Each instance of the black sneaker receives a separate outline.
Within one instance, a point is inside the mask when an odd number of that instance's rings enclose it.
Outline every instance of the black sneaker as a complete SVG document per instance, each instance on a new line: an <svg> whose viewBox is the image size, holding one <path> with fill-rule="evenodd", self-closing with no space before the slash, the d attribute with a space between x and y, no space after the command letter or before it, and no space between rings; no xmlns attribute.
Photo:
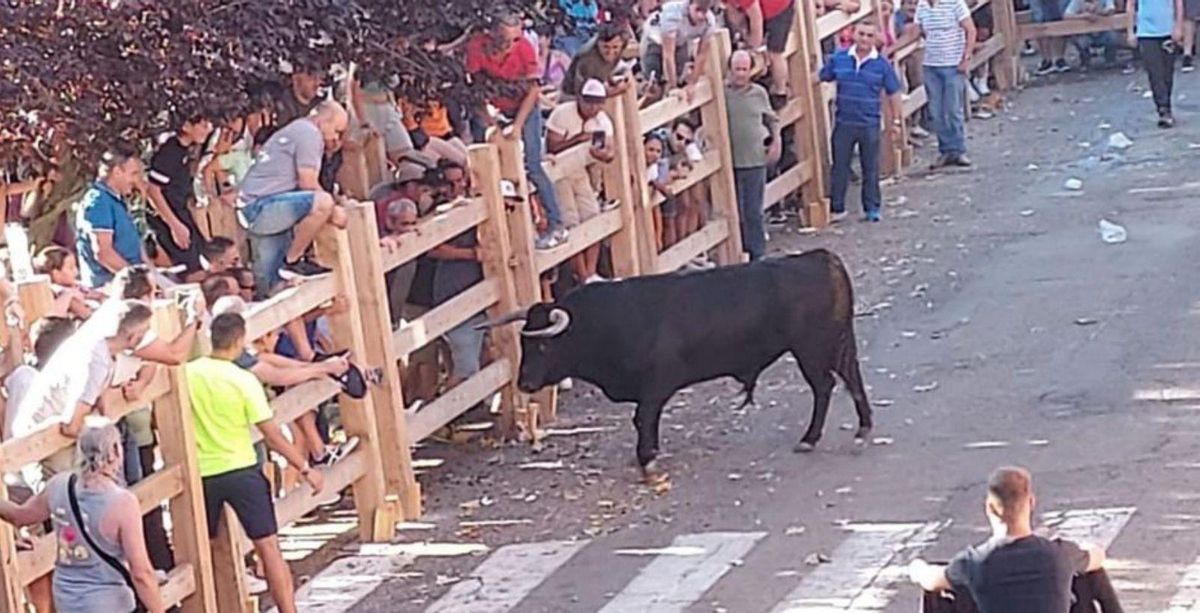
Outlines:
<svg viewBox="0 0 1200 613"><path fill-rule="evenodd" d="M315 466L332 466L343 459L347 457L357 448L359 441L359 437L349 437L345 442L326 446L325 455L319 459L314 459L310 462Z"/></svg>
<svg viewBox="0 0 1200 613"><path fill-rule="evenodd" d="M317 264L306 258L302 258L294 262L285 263L279 272L280 276L286 280L301 278L316 277L328 274L332 272L329 268Z"/></svg>
<svg viewBox="0 0 1200 613"><path fill-rule="evenodd" d="M1159 116L1157 124L1159 128L1172 128L1175 124L1175 120L1170 110L1159 111Z"/></svg>
<svg viewBox="0 0 1200 613"><path fill-rule="evenodd" d="M1056 71L1054 64L1048 60L1043 60L1034 72L1035 76L1044 76L1052 73Z"/></svg>
<svg viewBox="0 0 1200 613"><path fill-rule="evenodd" d="M1194 57L1190 55L1184 55L1182 61L1181 72L1191 72L1195 70L1195 66Z"/></svg>
<svg viewBox="0 0 1200 613"><path fill-rule="evenodd" d="M1063 73L1069 72L1073 69L1066 61L1065 59L1060 58L1055 62L1054 69L1056 72Z"/></svg>

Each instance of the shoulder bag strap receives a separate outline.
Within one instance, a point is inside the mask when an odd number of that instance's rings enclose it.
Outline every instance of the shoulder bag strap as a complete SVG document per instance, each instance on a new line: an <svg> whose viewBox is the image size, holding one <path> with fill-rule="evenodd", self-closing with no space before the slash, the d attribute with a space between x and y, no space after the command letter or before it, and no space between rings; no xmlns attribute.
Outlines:
<svg viewBox="0 0 1200 613"><path fill-rule="evenodd" d="M130 572L124 564L113 556L102 550L93 539L88 530L81 513L76 492L77 474L71 474L67 484L69 501L73 515L80 533L93 551L107 564L119 573L129 588L133 591L138 610L146 610L137 595L137 591Z"/></svg>

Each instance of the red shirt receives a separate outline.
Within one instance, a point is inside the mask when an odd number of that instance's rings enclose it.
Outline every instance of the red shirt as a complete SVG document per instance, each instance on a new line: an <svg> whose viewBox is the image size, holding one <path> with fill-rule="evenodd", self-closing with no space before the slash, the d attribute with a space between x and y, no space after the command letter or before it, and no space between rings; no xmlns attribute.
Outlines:
<svg viewBox="0 0 1200 613"><path fill-rule="evenodd" d="M760 5L764 21L772 19L782 13L792 5L792 0L732 0L732 4L744 12L746 11L756 2Z"/></svg>
<svg viewBox="0 0 1200 613"><path fill-rule="evenodd" d="M528 39L522 37L511 46L508 51L501 54L490 54L488 48L490 36L486 33L480 33L469 40L466 46L466 68L469 73L483 73L494 78L510 81L516 81L539 78L540 72L536 49ZM507 113L515 113L521 104L522 98L501 97L490 101L501 111Z"/></svg>

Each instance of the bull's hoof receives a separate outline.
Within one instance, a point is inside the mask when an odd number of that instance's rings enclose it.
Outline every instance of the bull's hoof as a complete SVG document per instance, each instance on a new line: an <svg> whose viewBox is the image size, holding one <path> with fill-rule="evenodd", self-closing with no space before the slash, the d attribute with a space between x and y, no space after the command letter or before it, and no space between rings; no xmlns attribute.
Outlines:
<svg viewBox="0 0 1200 613"><path fill-rule="evenodd" d="M815 444L804 441L801 441L794 446L793 451L797 453L807 453L811 452L815 450Z"/></svg>
<svg viewBox="0 0 1200 613"><path fill-rule="evenodd" d="M643 481L648 485L655 486L669 480L669 474L665 471L659 468L656 461L654 459L641 467Z"/></svg>

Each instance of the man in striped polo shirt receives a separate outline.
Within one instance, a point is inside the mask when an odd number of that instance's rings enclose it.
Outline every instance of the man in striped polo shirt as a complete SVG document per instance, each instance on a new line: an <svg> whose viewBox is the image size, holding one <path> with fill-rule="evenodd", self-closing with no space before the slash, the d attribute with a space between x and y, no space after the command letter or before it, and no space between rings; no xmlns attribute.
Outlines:
<svg viewBox="0 0 1200 613"><path fill-rule="evenodd" d="M970 167L971 163L966 156L964 97L964 79L969 69L977 35L971 12L964 0L919 0L915 18L925 39L924 73L929 112L938 138L940 155L933 168L948 166Z"/></svg>
<svg viewBox="0 0 1200 613"><path fill-rule="evenodd" d="M835 125L832 136L832 190L831 199L832 221L836 222L846 218L845 197L849 180L851 158L854 147L858 147L863 174L862 183L862 205L866 220L876 222L880 220L879 153L880 149L881 93L886 91L891 109L891 129L897 133L903 116L899 81L892 66L878 51L878 32L875 22L863 21L855 26L853 46L835 54L820 70L821 81L837 81Z"/></svg>

